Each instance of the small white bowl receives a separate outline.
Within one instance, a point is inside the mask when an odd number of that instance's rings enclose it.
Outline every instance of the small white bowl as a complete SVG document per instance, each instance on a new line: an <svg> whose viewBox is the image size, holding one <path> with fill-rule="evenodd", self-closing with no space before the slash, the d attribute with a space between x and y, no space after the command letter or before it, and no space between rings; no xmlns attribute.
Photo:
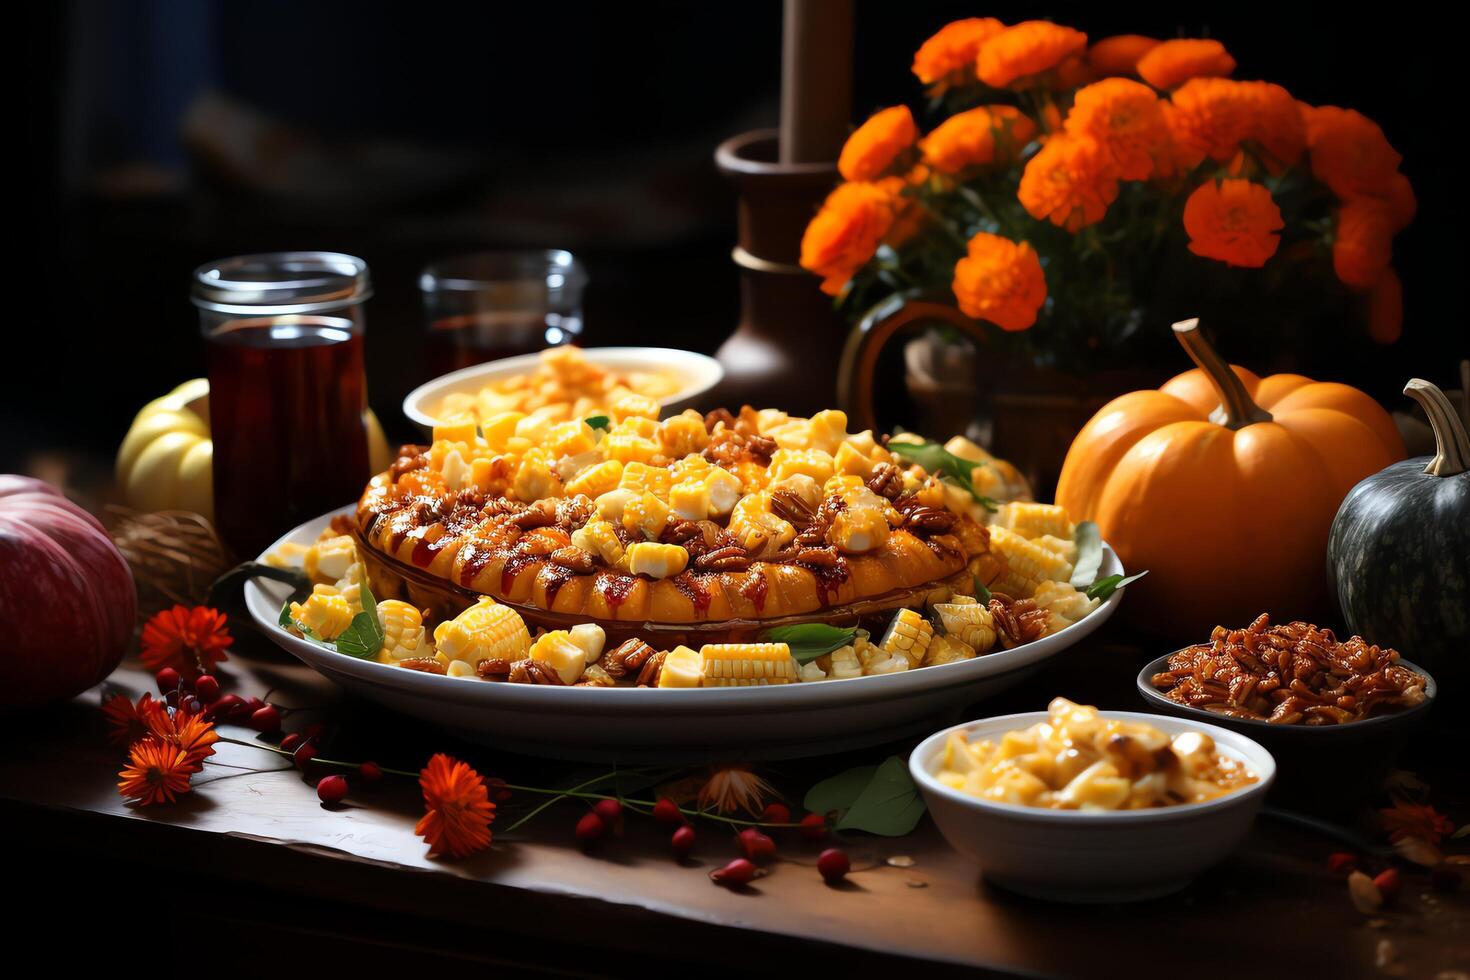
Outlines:
<svg viewBox="0 0 1470 980"><path fill-rule="evenodd" d="M664 415L675 414L690 406L697 397L710 391L723 380L724 372L718 361L705 355L678 349L641 347L584 348L587 360L596 365L622 371L667 371L683 379L682 387L663 401ZM539 362L540 354L527 354L478 364L443 375L416 388L404 398L403 413L427 432L431 431L437 420L430 410L448 394L462 392L475 393L491 382L533 371Z"/></svg>
<svg viewBox="0 0 1470 980"><path fill-rule="evenodd" d="M943 785L935 776L948 734L962 730L970 740L993 738L1046 720L1047 712L1031 712L974 721L940 731L920 743L910 755L909 768L938 827L954 848L980 865L987 879L1000 887L1045 900L1090 903L1134 901L1166 895L1183 888L1196 875L1225 857L1247 834L1273 780L1276 766L1270 753L1250 738L1216 726L1153 714L1106 711L1105 717L1150 724L1172 735L1197 730L1214 738L1218 750L1245 763L1258 776L1258 782L1202 803L1128 811L1080 811L1037 808L986 801Z"/></svg>

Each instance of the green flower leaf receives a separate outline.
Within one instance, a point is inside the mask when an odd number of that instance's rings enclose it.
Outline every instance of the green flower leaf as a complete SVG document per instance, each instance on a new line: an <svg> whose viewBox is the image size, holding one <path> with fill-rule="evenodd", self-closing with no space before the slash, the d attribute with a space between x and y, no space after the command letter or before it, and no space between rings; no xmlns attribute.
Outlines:
<svg viewBox="0 0 1470 980"><path fill-rule="evenodd" d="M1114 592L1132 583L1149 573L1145 570L1132 575L1126 576L1115 574L1099 579L1085 590L1086 597L1107 600Z"/></svg>
<svg viewBox="0 0 1470 980"><path fill-rule="evenodd" d="M878 766L865 786L835 826L836 830L860 830L886 837L900 837L912 832L923 815L926 807L909 773L906 762L898 756L891 756Z"/></svg>
<svg viewBox="0 0 1470 980"><path fill-rule="evenodd" d="M357 614L346 629L336 638L335 648L338 652L360 659L374 659L383 646L384 633L376 614L376 601L367 584L360 585L360 597L363 611Z"/></svg>
<svg viewBox="0 0 1470 980"><path fill-rule="evenodd" d="M803 802L804 808L810 812L825 815L833 813L844 814L849 810L873 778L879 767L875 765L867 765L853 768L815 784L807 793Z"/></svg>
<svg viewBox="0 0 1470 980"><path fill-rule="evenodd" d="M1101 564L1103 555L1101 534L1098 525L1092 521L1082 521L1076 525L1074 536L1077 552L1071 584L1076 589L1086 589L1096 581Z"/></svg>
<svg viewBox="0 0 1470 980"><path fill-rule="evenodd" d="M988 465L963 459L947 450L940 444L927 440L923 440L906 433L896 433L903 438L891 438L887 445L888 450L906 462L916 464L965 490L981 506L993 511L1000 505L991 498L982 495L975 490L972 480L972 470Z"/></svg>
<svg viewBox="0 0 1470 980"><path fill-rule="evenodd" d="M595 415L583 419L590 427L596 430L606 431L610 430L610 418L606 415Z"/></svg>
<svg viewBox="0 0 1470 980"><path fill-rule="evenodd" d="M855 627L845 629L817 623L770 628L759 635L760 642L787 643L793 657L798 663L806 663L851 643L856 631Z"/></svg>

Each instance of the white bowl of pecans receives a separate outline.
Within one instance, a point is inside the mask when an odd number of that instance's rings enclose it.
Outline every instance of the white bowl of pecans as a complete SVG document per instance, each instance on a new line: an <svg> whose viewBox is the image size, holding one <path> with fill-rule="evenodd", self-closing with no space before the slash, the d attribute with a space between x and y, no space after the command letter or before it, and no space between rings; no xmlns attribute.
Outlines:
<svg viewBox="0 0 1470 980"><path fill-rule="evenodd" d="M1272 755L1252 739L1213 725L1135 712L1101 712L1057 698L1049 710L973 721L940 731L920 743L910 755L910 770L942 835L962 854L974 860L992 884L1032 897L1065 902L1102 903L1144 900L1174 893L1229 854L1249 832L1277 770ZM1204 798L1197 802L1171 802L1164 787L1181 768L1190 775L1211 773L1219 792L1186 792L1185 800ZM1106 759L1113 752L1137 757L1134 771L1120 773ZM1066 719L1088 711L1086 735L1068 730ZM1059 771L1058 786L1041 789ZM1102 748L1092 760L1086 756L1094 745Z"/></svg>

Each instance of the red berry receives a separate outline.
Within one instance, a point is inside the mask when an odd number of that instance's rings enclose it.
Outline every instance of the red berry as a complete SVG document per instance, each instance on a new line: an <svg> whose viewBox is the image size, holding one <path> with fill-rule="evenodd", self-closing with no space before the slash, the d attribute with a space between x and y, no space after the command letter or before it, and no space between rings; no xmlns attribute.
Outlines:
<svg viewBox="0 0 1470 980"><path fill-rule="evenodd" d="M1357 869L1358 860L1356 855L1348 852L1332 852L1327 859L1327 868L1331 873L1344 875Z"/></svg>
<svg viewBox="0 0 1470 980"><path fill-rule="evenodd" d="M293 752L293 761L297 768L304 770L318 754L318 749L314 744L308 741L302 741Z"/></svg>
<svg viewBox="0 0 1470 980"><path fill-rule="evenodd" d="M202 713L205 707L196 696L190 695L182 699L179 707L184 713L192 715Z"/></svg>
<svg viewBox="0 0 1470 980"><path fill-rule="evenodd" d="M294 752L298 748L302 741L301 736L297 733L287 733L281 740L279 744L279 748L287 752Z"/></svg>
<svg viewBox="0 0 1470 980"><path fill-rule="evenodd" d="M280 730L281 721L279 711L275 706L267 704L251 713L248 722L250 727L262 733L272 733Z"/></svg>
<svg viewBox="0 0 1470 980"><path fill-rule="evenodd" d="M1437 891L1446 892L1453 892L1458 890L1462 881L1461 873L1450 867L1441 867L1432 870L1430 877L1432 887Z"/></svg>
<svg viewBox="0 0 1470 980"><path fill-rule="evenodd" d="M322 733L325 727L320 723L313 723L303 727L303 735L309 739L317 739Z"/></svg>
<svg viewBox="0 0 1470 980"><path fill-rule="evenodd" d="M676 858L684 858L691 851L695 841L695 830L686 824L674 830L671 839L671 848Z"/></svg>
<svg viewBox="0 0 1470 980"><path fill-rule="evenodd" d="M346 777L337 773L323 777L317 784L317 790L320 800L326 804L335 804L340 802L347 794L349 786Z"/></svg>
<svg viewBox="0 0 1470 980"><path fill-rule="evenodd" d="M266 702L255 696L246 699L246 705L252 713L257 710L266 706Z"/></svg>
<svg viewBox="0 0 1470 980"><path fill-rule="evenodd" d="M824 879L829 883L835 883L842 880L851 869L850 859L844 851L836 848L829 848L820 853L817 862L817 868Z"/></svg>
<svg viewBox="0 0 1470 980"><path fill-rule="evenodd" d="M178 690L181 682L181 676L179 671L172 667L164 667L155 674L155 679L160 693L165 694Z"/></svg>
<svg viewBox="0 0 1470 980"><path fill-rule="evenodd" d="M822 814L811 813L804 816L800 822L800 833L806 840L819 841L827 836L826 820Z"/></svg>
<svg viewBox="0 0 1470 980"><path fill-rule="evenodd" d="M774 855L776 851L776 846L773 839L759 830L752 828L746 828L737 834L737 841L742 851L749 860L757 860Z"/></svg>
<svg viewBox="0 0 1470 980"><path fill-rule="evenodd" d="M621 803L614 799L604 799L596 802L593 807L593 811L610 827L615 827L623 815L623 808Z"/></svg>
<svg viewBox="0 0 1470 980"><path fill-rule="evenodd" d="M224 694L208 705L207 712L211 717L229 718L235 715L239 709L245 707L245 702L235 694Z"/></svg>
<svg viewBox="0 0 1470 980"><path fill-rule="evenodd" d="M767 805L761 815L762 822L771 823L789 823L791 819L791 810L785 805L778 802Z"/></svg>
<svg viewBox="0 0 1470 980"><path fill-rule="evenodd" d="M575 835L579 841L588 842L602 837L607 829L607 825L601 816L594 811L588 811L579 820L576 826Z"/></svg>
<svg viewBox="0 0 1470 980"><path fill-rule="evenodd" d="M359 773L361 778L366 782L376 782L381 780L383 776L382 768L375 762L371 761L363 761L359 767Z"/></svg>
<svg viewBox="0 0 1470 980"><path fill-rule="evenodd" d="M651 815L660 822L669 825L675 825L685 823L685 818L678 806L671 800L667 798L661 798L656 802Z"/></svg>
<svg viewBox="0 0 1470 980"><path fill-rule="evenodd" d="M1383 898L1385 904L1392 904L1397 898L1401 891L1401 882L1399 872L1390 867L1373 878L1373 883L1378 889Z"/></svg>
<svg viewBox="0 0 1470 980"><path fill-rule="evenodd" d="M747 884L752 880L764 873L750 861L742 858L737 858L726 865L709 873L711 880L719 884L740 886Z"/></svg>
<svg viewBox="0 0 1470 980"><path fill-rule="evenodd" d="M197 678L194 683L195 693L202 702L206 704L213 703L220 695L220 684L214 676L206 674Z"/></svg>

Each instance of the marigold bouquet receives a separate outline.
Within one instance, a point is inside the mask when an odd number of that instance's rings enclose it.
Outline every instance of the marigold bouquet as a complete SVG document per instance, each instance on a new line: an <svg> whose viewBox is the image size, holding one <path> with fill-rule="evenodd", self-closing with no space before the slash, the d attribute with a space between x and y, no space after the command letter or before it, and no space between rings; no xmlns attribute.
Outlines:
<svg viewBox="0 0 1470 980"><path fill-rule="evenodd" d="M1393 237L1412 220L1417 202L1396 153L1377 124L1352 109L1308 106L1271 82L1233 80L1235 61L1218 40L1115 36L1090 43L1082 32L1043 20L1007 26L989 17L949 23L919 48L912 68L943 120L923 135L905 105L882 109L850 135L837 164L843 179L805 229L800 261L854 315L896 292L938 297L1010 334L1042 334L1031 346L1092 367L1140 333L1145 316L1191 315L1189 308L1146 311L1162 292L1190 305L1222 300L1244 313L1268 305L1286 312L1357 313L1378 343L1396 340L1402 323L1402 288L1391 263Z"/></svg>

